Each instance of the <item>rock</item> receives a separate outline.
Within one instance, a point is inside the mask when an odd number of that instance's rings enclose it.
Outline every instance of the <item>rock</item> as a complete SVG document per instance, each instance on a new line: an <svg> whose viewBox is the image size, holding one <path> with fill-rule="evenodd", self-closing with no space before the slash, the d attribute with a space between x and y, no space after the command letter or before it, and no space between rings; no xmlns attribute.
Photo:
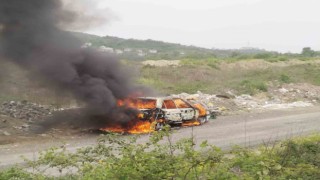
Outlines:
<svg viewBox="0 0 320 180"><path fill-rule="evenodd" d="M192 94L194 95L190 95L185 98L188 100L196 100L201 96L198 94Z"/></svg>
<svg viewBox="0 0 320 180"><path fill-rule="evenodd" d="M236 99L250 100L252 100L252 96L251 96L247 94L242 94L241 96L237 96Z"/></svg>
<svg viewBox="0 0 320 180"><path fill-rule="evenodd" d="M11 134L10 133L6 131L2 131L2 134L6 136L10 136Z"/></svg>
<svg viewBox="0 0 320 180"><path fill-rule="evenodd" d="M213 103L210 102L206 105L211 108L212 107L214 107Z"/></svg>
<svg viewBox="0 0 320 180"><path fill-rule="evenodd" d="M284 94L290 91L284 88L282 88L278 90L280 93Z"/></svg>
<svg viewBox="0 0 320 180"><path fill-rule="evenodd" d="M202 95L204 94L200 91L197 91L197 94L201 96Z"/></svg>
<svg viewBox="0 0 320 180"><path fill-rule="evenodd" d="M31 126L27 124L25 124L20 127L25 128L29 128Z"/></svg>
<svg viewBox="0 0 320 180"><path fill-rule="evenodd" d="M230 97L226 95L216 95L216 97L221 98L230 99Z"/></svg>

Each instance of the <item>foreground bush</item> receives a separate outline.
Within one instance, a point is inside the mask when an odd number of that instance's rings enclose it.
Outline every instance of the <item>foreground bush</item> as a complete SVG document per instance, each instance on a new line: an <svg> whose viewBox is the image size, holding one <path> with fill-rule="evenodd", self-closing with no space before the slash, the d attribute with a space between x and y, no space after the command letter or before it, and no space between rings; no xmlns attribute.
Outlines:
<svg viewBox="0 0 320 180"><path fill-rule="evenodd" d="M101 138L95 147L88 147L80 149L75 153L70 153L63 148L61 149L53 148L41 153L39 160L35 161L26 160L31 171L27 171L16 167L0 172L0 179L320 179L320 135L314 135L304 138L299 138L286 141L268 146L264 146L258 149L247 149L239 147L235 147L229 152L224 152L220 149L205 142L197 145L194 143L193 138L183 139L173 143L169 131L165 131L152 134L148 143L140 144L135 136L129 138L116 135L106 135ZM47 169L57 169L55 176L48 175Z"/></svg>

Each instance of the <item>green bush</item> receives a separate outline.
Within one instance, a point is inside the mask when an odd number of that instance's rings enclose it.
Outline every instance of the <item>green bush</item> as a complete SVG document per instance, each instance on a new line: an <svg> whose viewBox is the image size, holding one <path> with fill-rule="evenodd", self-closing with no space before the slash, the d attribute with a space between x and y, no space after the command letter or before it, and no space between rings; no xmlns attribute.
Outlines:
<svg viewBox="0 0 320 180"><path fill-rule="evenodd" d="M92 146L79 149L76 153L71 153L63 148L52 148L42 153L37 161L31 161L27 160L27 166L33 169L32 173L26 171L19 168L13 168L6 170L0 172L0 179L122 179L221 179L319 179L320 175L320 135L313 135L308 137L292 139L276 144L277 143L262 146L257 149L250 149L239 147L234 147L231 151L225 152L218 148L208 144L206 140L197 145L192 137L173 142L168 126L164 131L153 133L147 143L138 143L137 136L125 137L119 135L111 134L105 135L100 138L96 146ZM61 174L54 177L46 174L46 168L57 168ZM78 170L73 173L69 173L70 169Z"/></svg>
<svg viewBox="0 0 320 180"><path fill-rule="evenodd" d="M194 67L201 66L207 66L215 69L219 69L218 66L219 60L215 58L209 58L205 59L185 59L181 60L181 65Z"/></svg>
<svg viewBox="0 0 320 180"><path fill-rule="evenodd" d="M268 88L265 82L258 80L244 80L239 84L241 85L242 93L244 93L248 94L253 95L260 91L265 92L269 91L268 90Z"/></svg>
<svg viewBox="0 0 320 180"><path fill-rule="evenodd" d="M285 74L281 74L280 77L280 82L285 83L290 83L291 81L291 80L289 76Z"/></svg>
<svg viewBox="0 0 320 180"><path fill-rule="evenodd" d="M19 167L15 167L2 171L0 171L0 180L27 180L25 179L29 180L33 179L44 180L45 178L45 176L40 174L33 174L26 171Z"/></svg>
<svg viewBox="0 0 320 180"><path fill-rule="evenodd" d="M238 60L252 59L253 58L252 55L246 54L241 54L241 55L234 57Z"/></svg>
<svg viewBox="0 0 320 180"><path fill-rule="evenodd" d="M258 59L268 59L272 57L274 55L271 53L261 53L254 55L253 58Z"/></svg>
<svg viewBox="0 0 320 180"><path fill-rule="evenodd" d="M261 147L259 151L256 151L240 148L235 149L231 152L236 155L233 161L233 166L240 168L243 172L243 176L258 179L320 179L320 135L314 135L304 138L297 138L285 141L281 143L268 146Z"/></svg>

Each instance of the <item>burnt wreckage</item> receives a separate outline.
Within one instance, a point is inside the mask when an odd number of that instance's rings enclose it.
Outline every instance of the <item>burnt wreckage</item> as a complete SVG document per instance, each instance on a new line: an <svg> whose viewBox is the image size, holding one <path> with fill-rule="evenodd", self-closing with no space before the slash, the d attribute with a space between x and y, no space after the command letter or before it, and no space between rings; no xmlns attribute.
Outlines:
<svg viewBox="0 0 320 180"><path fill-rule="evenodd" d="M174 125L180 125L192 123L190 124L195 125L199 125L204 123L208 121L211 115L207 108L203 104L196 102L192 103L183 99L179 98L161 97L139 97L141 98L131 99L129 107L130 106L135 108L139 110L140 112L138 116L139 120L152 122L155 130L161 130L165 124Z"/></svg>

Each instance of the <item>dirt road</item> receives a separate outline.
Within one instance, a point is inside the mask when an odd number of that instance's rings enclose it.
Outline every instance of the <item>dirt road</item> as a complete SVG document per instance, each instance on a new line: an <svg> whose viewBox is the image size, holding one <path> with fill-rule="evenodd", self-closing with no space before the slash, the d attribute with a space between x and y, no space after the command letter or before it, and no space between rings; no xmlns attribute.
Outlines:
<svg viewBox="0 0 320 180"><path fill-rule="evenodd" d="M208 140L209 143L214 144L222 148L227 148L233 145L253 146L258 144L267 143L271 143L275 141L292 137L309 134L315 132L320 132L320 107L313 107L311 108L307 108L279 110L264 112L244 113L239 115L219 117L202 126L185 128L182 128L173 133L173 139L177 139L194 136L196 141L199 143L204 140ZM64 144L68 150L73 151L80 147L93 145L98 137L98 135L94 135L79 136L73 136L66 139L55 139L45 142L29 142L14 144L0 146L0 169L19 163L23 162L21 158L22 155L30 159L38 158L37 152L46 148L54 146L58 147ZM142 135L138 142L147 141L149 135Z"/></svg>

